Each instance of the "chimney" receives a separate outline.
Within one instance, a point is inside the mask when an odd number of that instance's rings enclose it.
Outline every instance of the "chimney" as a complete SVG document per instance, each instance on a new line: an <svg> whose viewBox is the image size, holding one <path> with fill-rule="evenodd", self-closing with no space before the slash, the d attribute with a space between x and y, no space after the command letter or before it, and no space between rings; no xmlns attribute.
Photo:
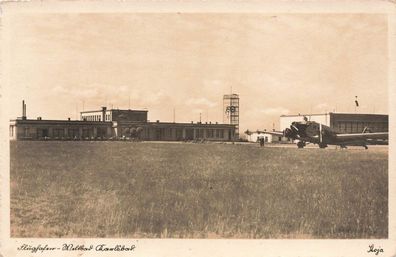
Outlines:
<svg viewBox="0 0 396 257"><path fill-rule="evenodd" d="M22 120L26 120L26 105L24 99L22 102Z"/></svg>
<svg viewBox="0 0 396 257"><path fill-rule="evenodd" d="M106 120L105 121L106 113L107 108L106 107L102 107L102 121L105 122Z"/></svg>

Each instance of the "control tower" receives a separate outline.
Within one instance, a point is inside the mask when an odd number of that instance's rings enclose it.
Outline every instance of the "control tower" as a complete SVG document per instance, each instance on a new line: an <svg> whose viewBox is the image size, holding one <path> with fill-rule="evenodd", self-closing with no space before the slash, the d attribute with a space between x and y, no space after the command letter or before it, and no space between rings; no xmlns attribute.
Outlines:
<svg viewBox="0 0 396 257"><path fill-rule="evenodd" d="M235 125L235 139L239 139L239 95L237 94L228 94L223 96L223 123L227 123L230 124Z"/></svg>

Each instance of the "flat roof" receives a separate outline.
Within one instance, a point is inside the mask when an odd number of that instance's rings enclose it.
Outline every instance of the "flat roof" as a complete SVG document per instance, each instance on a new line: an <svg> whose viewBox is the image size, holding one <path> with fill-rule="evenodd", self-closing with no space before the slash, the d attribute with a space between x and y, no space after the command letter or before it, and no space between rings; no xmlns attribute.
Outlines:
<svg viewBox="0 0 396 257"><path fill-rule="evenodd" d="M297 117L312 116L320 116L327 115L330 113L324 113L320 114L303 114L287 115L282 115L279 117Z"/></svg>
<svg viewBox="0 0 396 257"><path fill-rule="evenodd" d="M94 121L72 120L46 120L28 119L24 120L20 119L10 120L10 122L22 123L31 124L41 124L45 123L52 124L68 124L73 125L71 124L80 125L110 125L114 123L111 121ZM233 127L237 126L232 124L212 123L188 123L166 122L157 122L135 121L117 121L117 124L132 124L153 125L176 126L210 126L214 127L218 126L235 128Z"/></svg>
<svg viewBox="0 0 396 257"><path fill-rule="evenodd" d="M108 112L106 111L124 111L139 112L148 112L148 110L141 110L125 109L107 109L104 111ZM101 109L99 110L83 111L79 112L82 113L80 114L85 113L98 112L102 112L103 110Z"/></svg>
<svg viewBox="0 0 396 257"><path fill-rule="evenodd" d="M48 120L40 119L42 120L34 119L16 119L14 120L10 120L10 122L25 123L60 123L65 124L63 123L80 124L93 124L97 125L112 124L112 122L110 121L92 121L74 120Z"/></svg>
<svg viewBox="0 0 396 257"><path fill-rule="evenodd" d="M351 113L333 112L327 112L329 113L313 114L304 114L286 115L282 115L279 117L296 117L313 116L321 116L334 114L335 115L347 115L356 116L361 115L384 116L388 116L388 114L381 114L363 113Z"/></svg>
<svg viewBox="0 0 396 257"><path fill-rule="evenodd" d="M118 121L119 124L143 124L156 125L179 126L177 125L184 126L214 126L233 127L233 128L238 125L233 124L215 123L201 123L197 122L193 123L183 122L156 122L150 121L146 122L142 121Z"/></svg>

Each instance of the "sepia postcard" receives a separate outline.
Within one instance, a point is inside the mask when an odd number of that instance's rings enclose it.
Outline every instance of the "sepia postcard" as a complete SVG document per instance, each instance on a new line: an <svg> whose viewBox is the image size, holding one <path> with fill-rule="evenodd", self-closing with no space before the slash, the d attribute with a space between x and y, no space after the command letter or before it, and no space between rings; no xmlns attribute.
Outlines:
<svg viewBox="0 0 396 257"><path fill-rule="evenodd" d="M176 1L110 1L104 2L72 1L1 2L1 6L1 172L1 229L0 256L323 256L396 256L395 211L394 107L396 94L395 77L396 3L389 1L334 2Z"/></svg>

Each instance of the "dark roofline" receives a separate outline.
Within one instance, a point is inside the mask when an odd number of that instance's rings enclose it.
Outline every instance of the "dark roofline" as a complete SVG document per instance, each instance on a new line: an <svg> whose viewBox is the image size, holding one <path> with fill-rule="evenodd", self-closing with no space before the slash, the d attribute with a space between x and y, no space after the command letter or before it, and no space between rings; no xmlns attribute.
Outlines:
<svg viewBox="0 0 396 257"><path fill-rule="evenodd" d="M106 113L108 111L126 111L141 112L148 112L148 110L141 110L125 109L106 109ZM85 113L97 112L101 112L104 110L92 110L90 111L81 111L80 114Z"/></svg>
<svg viewBox="0 0 396 257"><path fill-rule="evenodd" d="M303 114L297 115L299 114L293 115L282 115L279 117L296 117L313 116L318 116L334 114L351 115L375 115L384 116L388 116L388 114L382 114L364 113L352 113L334 112L327 112L329 113L315 114Z"/></svg>
<svg viewBox="0 0 396 257"><path fill-rule="evenodd" d="M389 114L383 114L367 113L351 113L335 112L330 112L331 114L335 114L350 115L366 115L381 116L389 116Z"/></svg>
<svg viewBox="0 0 396 257"><path fill-rule="evenodd" d="M182 126L220 126L234 128L237 126L232 124L216 123L218 124L211 122L213 123L202 123L194 122L196 123L180 122L153 122L147 121L149 122L139 121L117 121L118 124L142 124L155 125Z"/></svg>
<svg viewBox="0 0 396 257"><path fill-rule="evenodd" d="M219 126L226 127L235 128L236 125L231 124L213 123L186 123L164 122L155 122L135 121L114 121L120 124L140 124L145 125L143 124L151 125L184 126ZM67 123L72 124L76 124L97 125L102 125L106 124L108 125L113 124L113 121L94 121L72 120L46 120L28 119L24 120L20 119L16 119L14 120L10 120L10 122L25 123L38 123L36 124L43 123L59 123L63 124Z"/></svg>
<svg viewBox="0 0 396 257"><path fill-rule="evenodd" d="M93 124L98 125L103 124L112 124L112 122L110 121L92 121L74 120L48 120L40 119L42 120L34 119L13 119L15 120L10 120L10 122L25 123L65 123L84 124Z"/></svg>
<svg viewBox="0 0 396 257"><path fill-rule="evenodd" d="M312 116L318 116L327 115L331 113L323 113L321 114L304 114L288 115L282 115L279 117L297 117Z"/></svg>

